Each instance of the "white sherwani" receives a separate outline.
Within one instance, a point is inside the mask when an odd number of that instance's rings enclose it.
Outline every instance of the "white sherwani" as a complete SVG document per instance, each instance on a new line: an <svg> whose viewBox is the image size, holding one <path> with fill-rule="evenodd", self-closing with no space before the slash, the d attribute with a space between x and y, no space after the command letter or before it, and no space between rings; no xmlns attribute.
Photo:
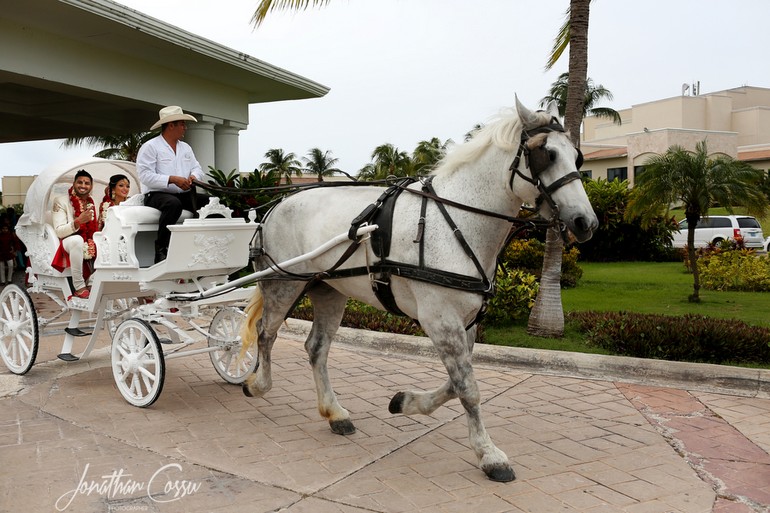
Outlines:
<svg viewBox="0 0 770 513"><path fill-rule="evenodd" d="M74 224L75 214L68 195L66 196L58 196L54 198L52 214L53 226L57 235L62 241L63 246L69 255L72 274L73 285L76 291L86 286L83 276L84 244L83 238L78 234Z"/></svg>

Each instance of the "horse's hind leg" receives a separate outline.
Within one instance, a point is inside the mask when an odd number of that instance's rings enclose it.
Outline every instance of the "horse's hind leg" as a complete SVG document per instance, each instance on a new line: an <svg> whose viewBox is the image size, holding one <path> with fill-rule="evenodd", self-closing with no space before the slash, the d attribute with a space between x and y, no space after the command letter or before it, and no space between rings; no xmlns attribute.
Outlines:
<svg viewBox="0 0 770 513"><path fill-rule="evenodd" d="M347 435L355 433L355 428L350 419L349 412L339 404L330 382L327 365L329 349L333 338L339 327L345 308L347 297L324 283L321 283L312 287L307 293L313 304L313 325L304 345L312 368L317 391L319 413L328 420L332 431L337 434Z"/></svg>
<svg viewBox="0 0 770 513"><path fill-rule="evenodd" d="M445 326L431 326L423 322L423 327L430 336L449 375L449 381L437 390L430 392L399 392L391 401L389 410L393 413L413 414L417 413L428 414L446 401L455 397L459 398L465 410L468 424L470 444L477 456L481 468L492 481L508 482L515 479L515 475L504 452L496 447L489 436L481 418L480 405L480 395L471 364L471 355L475 334L474 328L467 332L460 326L450 330Z"/></svg>
<svg viewBox="0 0 770 513"><path fill-rule="evenodd" d="M262 316L259 322L257 343L258 347L258 365L256 371L243 383L242 387L244 394L250 397L260 397L266 393L272 388L271 365L271 352L279 330L289 310L302 292L304 282L274 282L266 281L260 284L264 303Z"/></svg>

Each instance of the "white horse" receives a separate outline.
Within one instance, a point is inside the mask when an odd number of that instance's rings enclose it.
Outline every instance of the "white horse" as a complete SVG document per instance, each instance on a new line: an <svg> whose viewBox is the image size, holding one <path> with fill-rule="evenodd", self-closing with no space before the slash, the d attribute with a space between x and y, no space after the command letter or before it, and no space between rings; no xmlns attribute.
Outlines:
<svg viewBox="0 0 770 513"><path fill-rule="evenodd" d="M374 253L372 240L360 240L345 251L345 244L260 283L244 324L244 346L254 342L257 323L259 366L242 386L246 396L261 396L271 389L271 351L280 326L304 291L311 298L315 319L305 345L314 374L320 414L329 421L333 433L352 434L355 430L347 410L338 403L327 373L327 358L331 343L341 321L348 296L382 309L397 309L417 321L432 340L450 379L437 390L397 392L389 406L390 413L429 414L450 399L459 398L467 414L470 444L479 459L479 465L490 479L503 482L516 479L505 454L492 443L480 416L480 396L470 360L475 338L474 321L490 291L498 256L512 227L509 218L516 215L523 204L536 205L542 218L559 220L580 242L590 238L598 223L577 173L576 162L581 157L559 124L555 104L544 111L531 112L516 99L516 106L479 131L470 141L455 148L439 165L432 180L432 191L419 181L404 189L397 186L387 265ZM315 249L347 229L367 206L383 202L383 187L345 187L308 188L283 200L265 217L261 234L264 268ZM375 295L374 288L389 282L389 292ZM430 200L418 194L422 189L435 194ZM387 230L387 221L378 220L378 231Z"/></svg>

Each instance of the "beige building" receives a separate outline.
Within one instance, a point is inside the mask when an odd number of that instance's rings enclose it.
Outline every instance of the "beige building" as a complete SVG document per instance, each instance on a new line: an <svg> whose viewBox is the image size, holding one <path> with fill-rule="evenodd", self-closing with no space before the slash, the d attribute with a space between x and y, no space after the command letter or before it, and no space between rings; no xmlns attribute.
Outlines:
<svg viewBox="0 0 770 513"><path fill-rule="evenodd" d="M587 117L584 121L581 137L581 148L585 156L585 162L581 170L593 179L628 179L633 186L635 174L651 155L664 153L673 144L692 150L699 141L706 140L709 154L724 154L744 161L756 168L766 171L770 168L770 88L746 86L717 92L695 95L688 94L636 105L619 111L623 123L618 125L605 118Z"/></svg>

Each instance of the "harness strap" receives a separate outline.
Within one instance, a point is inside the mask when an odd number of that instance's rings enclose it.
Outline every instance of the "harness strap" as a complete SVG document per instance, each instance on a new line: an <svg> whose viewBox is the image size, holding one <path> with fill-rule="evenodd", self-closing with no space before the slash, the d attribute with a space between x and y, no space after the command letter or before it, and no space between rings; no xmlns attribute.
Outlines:
<svg viewBox="0 0 770 513"><path fill-rule="evenodd" d="M337 279L361 276L368 274L381 273L429 283L458 290L480 294L489 298L493 295L484 279L477 278L446 271L427 268L421 268L415 265L385 260L367 267L361 267L338 269L328 275L324 279Z"/></svg>
<svg viewBox="0 0 770 513"><path fill-rule="evenodd" d="M401 179L386 189L375 202L367 206L351 223L348 236L351 240L355 239L358 228L365 223L379 225L379 229L372 233L372 247L376 256L385 257L389 254L391 239L391 228L393 220L393 211L397 197L405 190L406 186L417 180L413 176Z"/></svg>
<svg viewBox="0 0 770 513"><path fill-rule="evenodd" d="M442 214L445 220L453 232L465 253L471 260L482 278L482 282L491 290L492 287L481 264L460 230L447 211L445 205L441 202L437 202L437 206ZM425 187L431 194L435 195L435 191L430 181L425 183Z"/></svg>
<svg viewBox="0 0 770 513"><path fill-rule="evenodd" d="M418 230L417 235L413 242L419 244L419 267L424 269L424 232L426 217L428 197L426 196L422 196L421 203L420 217L418 223ZM430 183L432 182L433 176L431 175L426 178L423 184L423 191L430 192Z"/></svg>
<svg viewBox="0 0 770 513"><path fill-rule="evenodd" d="M384 267L380 265L376 266L380 271L378 277L371 279L372 290L379 301L387 311L395 315L406 316L406 314L399 308L392 290L390 280L391 272L384 272Z"/></svg>

